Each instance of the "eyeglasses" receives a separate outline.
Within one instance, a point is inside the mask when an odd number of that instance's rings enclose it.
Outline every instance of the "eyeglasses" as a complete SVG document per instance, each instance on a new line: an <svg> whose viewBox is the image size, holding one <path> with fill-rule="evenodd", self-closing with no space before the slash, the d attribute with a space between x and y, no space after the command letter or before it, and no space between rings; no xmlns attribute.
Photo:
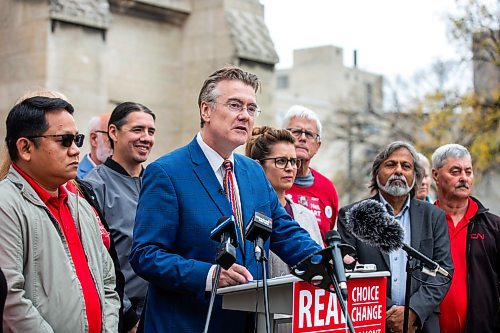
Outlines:
<svg viewBox="0 0 500 333"><path fill-rule="evenodd" d="M227 107L230 111L238 113L243 111L245 108L247 112L251 117L258 117L261 112L261 110L258 105L252 104L248 105L245 107L242 102L236 101L228 101L230 102L222 103L218 103L216 102L214 103L221 104Z"/></svg>
<svg viewBox="0 0 500 333"><path fill-rule="evenodd" d="M25 138L32 139L42 137L46 138L47 137L59 137L61 138L60 142L62 146L67 148L71 147L72 143L74 142L77 147L82 147L84 140L84 134L76 134L78 135L70 134L62 134L58 135L46 135L30 136Z"/></svg>
<svg viewBox="0 0 500 333"><path fill-rule="evenodd" d="M303 134L305 134L306 138L310 140L312 140L314 139L319 141L320 137L320 135L311 131L298 128L287 128L287 130L289 130L295 138L299 139L302 135Z"/></svg>
<svg viewBox="0 0 500 333"><path fill-rule="evenodd" d="M107 136L108 132L106 131L100 130L96 130L93 132L98 133L106 134Z"/></svg>
<svg viewBox="0 0 500 333"><path fill-rule="evenodd" d="M300 167L301 165L301 160L296 158L292 158L288 159L285 157L275 157L271 158L265 158L260 160L261 162L263 161L270 160L274 160L275 166L276 168L285 169L289 163L291 167L296 169Z"/></svg>

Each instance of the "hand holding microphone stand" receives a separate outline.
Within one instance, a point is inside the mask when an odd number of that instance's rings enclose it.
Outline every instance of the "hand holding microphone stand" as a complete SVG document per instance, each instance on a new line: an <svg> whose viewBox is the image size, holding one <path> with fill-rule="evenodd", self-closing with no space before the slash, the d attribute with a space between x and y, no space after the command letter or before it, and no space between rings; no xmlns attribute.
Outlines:
<svg viewBox="0 0 500 333"><path fill-rule="evenodd" d="M204 333L208 332L212 312L216 294L218 288L219 280L222 268L229 269L236 261L236 249L238 245L235 222L233 217L223 216L218 221L215 228L211 231L210 238L213 240L222 242L217 251L215 260L217 264L215 273L215 277L212 284L211 295L209 306L204 329Z"/></svg>
<svg viewBox="0 0 500 333"><path fill-rule="evenodd" d="M336 294L342 311L346 319L346 323L350 333L356 333L347 308L347 288L343 258L346 255L355 253L354 247L346 244L341 244L341 238L337 231L333 230L326 233L326 239L328 247L310 255L304 259L291 269L292 274L313 285L332 293Z"/></svg>

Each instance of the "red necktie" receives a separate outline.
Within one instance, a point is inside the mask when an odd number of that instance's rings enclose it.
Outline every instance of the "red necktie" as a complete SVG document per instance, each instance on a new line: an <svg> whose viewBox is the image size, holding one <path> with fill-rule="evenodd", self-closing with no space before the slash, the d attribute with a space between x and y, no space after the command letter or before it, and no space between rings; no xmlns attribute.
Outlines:
<svg viewBox="0 0 500 333"><path fill-rule="evenodd" d="M233 167L231 161L225 160L223 164L225 171L223 182L225 192L232 209L237 224L240 231L241 236L240 240L242 241L244 240L243 225L242 220L241 209L237 199L236 198L234 182L233 173Z"/></svg>

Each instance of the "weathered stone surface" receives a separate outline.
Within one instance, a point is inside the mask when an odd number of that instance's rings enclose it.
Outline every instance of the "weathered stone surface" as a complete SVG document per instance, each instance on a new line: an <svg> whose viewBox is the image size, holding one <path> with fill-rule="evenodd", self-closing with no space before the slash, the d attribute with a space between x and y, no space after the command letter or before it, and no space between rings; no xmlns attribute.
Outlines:
<svg viewBox="0 0 500 333"><path fill-rule="evenodd" d="M279 59L270 36L269 32L262 16L255 13L240 11L236 9L231 9L226 11L226 19L230 29L232 39L236 50L236 54L239 58L246 59L273 65L278 63Z"/></svg>
<svg viewBox="0 0 500 333"><path fill-rule="evenodd" d="M111 18L109 8L109 4L107 0L49 0L49 11L51 19L63 21L95 28L104 29L110 28Z"/></svg>

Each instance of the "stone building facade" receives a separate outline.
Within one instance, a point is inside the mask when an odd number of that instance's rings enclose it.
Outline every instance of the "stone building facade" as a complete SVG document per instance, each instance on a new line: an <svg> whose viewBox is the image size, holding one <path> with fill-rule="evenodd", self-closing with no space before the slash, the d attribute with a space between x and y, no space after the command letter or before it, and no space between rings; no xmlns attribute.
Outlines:
<svg viewBox="0 0 500 333"><path fill-rule="evenodd" d="M333 46L320 46L311 48L294 50L293 67L276 71L275 121L280 124L287 109L294 104L299 104L309 108L317 113L323 125L322 145L317 155L312 161L312 167L318 170L334 181L338 188L341 204L347 204L357 198L366 196L365 186L356 182L357 175L363 174L363 170L359 170L355 162L361 158L369 160L374 153L371 142L380 142L383 136L381 125L378 120L383 108L383 76L358 69L355 58L353 67L344 66L344 57L342 48Z"/></svg>
<svg viewBox="0 0 500 333"><path fill-rule="evenodd" d="M80 132L86 133L90 116L111 110L118 104L125 101L135 101L147 106L157 114L156 144L153 150L152 159L188 142L199 129L198 94L204 79L213 71L227 64L234 64L257 74L263 82L262 92L257 97L264 112L256 123L269 123L274 119L270 112L274 87L274 65L279 61L263 19L264 9L258 0L36 0L27 1L2 0L0 4L0 118L4 119L17 98L27 91L45 88L57 90L65 94L76 109L75 116ZM5 138L5 126L0 126L0 137Z"/></svg>

